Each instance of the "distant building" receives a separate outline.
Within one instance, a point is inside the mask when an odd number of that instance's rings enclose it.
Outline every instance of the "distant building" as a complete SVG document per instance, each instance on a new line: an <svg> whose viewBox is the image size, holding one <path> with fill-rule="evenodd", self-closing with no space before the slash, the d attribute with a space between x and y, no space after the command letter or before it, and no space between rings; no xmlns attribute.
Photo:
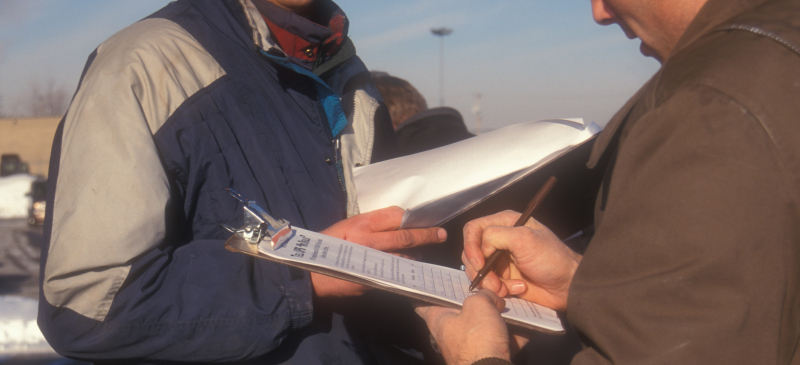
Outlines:
<svg viewBox="0 0 800 365"><path fill-rule="evenodd" d="M51 149L56 130L61 117L44 117L40 118L10 118L0 119L0 155L17 155L21 161L28 164L28 173L47 177Z"/></svg>

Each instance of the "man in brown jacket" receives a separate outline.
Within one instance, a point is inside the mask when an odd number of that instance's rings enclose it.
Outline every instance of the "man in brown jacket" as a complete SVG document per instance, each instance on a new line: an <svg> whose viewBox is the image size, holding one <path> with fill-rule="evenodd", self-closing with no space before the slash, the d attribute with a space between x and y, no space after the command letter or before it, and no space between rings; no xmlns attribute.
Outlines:
<svg viewBox="0 0 800 365"><path fill-rule="evenodd" d="M663 66L613 118L595 144L589 167L606 169L606 177L597 199L594 236L584 256L569 251L546 227L531 219L525 227L510 228L520 213L505 212L473 221L465 227L465 264L471 276L484 265L484 258L499 248L511 251L511 264L483 280L484 292L469 299L461 312L434 307L420 308L449 363L469 363L487 356L509 360L508 335L494 307L498 295L514 294L564 311L586 346L573 360L573 364L800 364L800 0L592 0L594 19L602 25L618 23L629 37L640 37L644 54L656 57Z"/></svg>

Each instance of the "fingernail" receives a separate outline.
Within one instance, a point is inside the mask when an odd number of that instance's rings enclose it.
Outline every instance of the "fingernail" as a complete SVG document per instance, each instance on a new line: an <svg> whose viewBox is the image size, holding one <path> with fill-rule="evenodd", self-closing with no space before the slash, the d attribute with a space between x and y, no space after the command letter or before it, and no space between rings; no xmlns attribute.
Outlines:
<svg viewBox="0 0 800 365"><path fill-rule="evenodd" d="M445 229L439 228L437 234L439 239L443 241L444 239L445 241L447 237L447 233Z"/></svg>
<svg viewBox="0 0 800 365"><path fill-rule="evenodd" d="M511 294L518 294L524 292L525 288L525 285L521 283L515 283L510 287Z"/></svg>

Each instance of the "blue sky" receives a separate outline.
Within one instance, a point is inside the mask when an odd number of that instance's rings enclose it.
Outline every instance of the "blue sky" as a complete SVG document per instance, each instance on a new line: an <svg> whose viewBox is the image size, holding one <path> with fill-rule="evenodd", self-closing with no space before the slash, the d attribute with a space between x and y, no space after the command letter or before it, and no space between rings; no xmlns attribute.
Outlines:
<svg viewBox="0 0 800 365"><path fill-rule="evenodd" d="M444 104L459 109L470 129L475 130L474 102L476 93L481 93L482 130L533 120L562 117L582 117L602 125L659 67L657 61L639 54L639 40L628 40L617 26L602 27L593 22L589 0L377 0L338 0L350 19L350 33L359 55L370 69L383 71L410 81L425 97L431 107L439 105L439 39L430 34L431 27L449 27L455 31L444 39ZM34 82L44 84L51 80L73 93L87 55L108 36L167 4L164 0L111 1L107 0L0 0L0 108L6 112L15 112L15 106L22 105L24 92Z"/></svg>

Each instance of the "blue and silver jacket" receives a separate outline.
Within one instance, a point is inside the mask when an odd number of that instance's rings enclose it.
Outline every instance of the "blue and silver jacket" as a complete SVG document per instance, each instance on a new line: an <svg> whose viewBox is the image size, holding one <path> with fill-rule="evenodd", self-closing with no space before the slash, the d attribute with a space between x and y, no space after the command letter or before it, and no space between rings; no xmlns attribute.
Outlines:
<svg viewBox="0 0 800 365"><path fill-rule="evenodd" d="M231 187L296 226L318 231L358 212L351 167L392 157L397 148L389 117L367 71L352 47L345 47L330 60L309 71L292 63L276 44L258 10L249 0L177 1L109 38L90 56L72 102L56 133L51 160L44 245L42 254L39 325L50 344L62 355L99 362L122 359L135 362L181 361L186 362L261 360L265 363L363 363L363 348L340 316L315 314L309 273L224 250L223 242L230 234L219 225L241 226L242 206L224 190Z"/></svg>

